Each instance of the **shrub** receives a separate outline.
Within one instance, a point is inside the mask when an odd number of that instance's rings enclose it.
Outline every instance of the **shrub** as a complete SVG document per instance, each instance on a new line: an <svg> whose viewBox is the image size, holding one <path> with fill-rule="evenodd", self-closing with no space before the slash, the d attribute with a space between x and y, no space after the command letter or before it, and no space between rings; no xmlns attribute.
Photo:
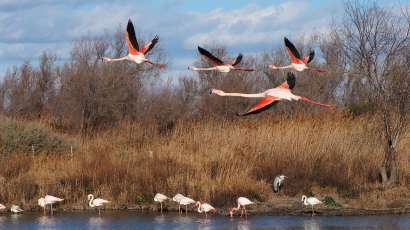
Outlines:
<svg viewBox="0 0 410 230"><path fill-rule="evenodd" d="M4 154L9 154L13 152L31 152L33 147L34 147L35 152L58 152L69 151L72 142L66 138L61 135L57 135L50 130L38 123L25 123L13 121L7 121L0 125L0 136L1 152Z"/></svg>

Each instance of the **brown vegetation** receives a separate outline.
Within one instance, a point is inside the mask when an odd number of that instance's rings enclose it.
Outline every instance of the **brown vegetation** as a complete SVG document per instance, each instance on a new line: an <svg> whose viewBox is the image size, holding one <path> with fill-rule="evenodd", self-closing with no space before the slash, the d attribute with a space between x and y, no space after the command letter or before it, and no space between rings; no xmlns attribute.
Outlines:
<svg viewBox="0 0 410 230"><path fill-rule="evenodd" d="M358 199L374 189L381 190L377 170L383 160L382 145L375 137L378 131L371 117L367 116L354 117L345 113L307 115L288 118L281 116L274 118L268 118L263 121L251 119L222 120L210 119L199 121L181 121L166 136L157 131L149 132L137 123L122 123L119 128L100 133L89 139L84 139L71 156L69 147L60 155L42 152L33 157L30 152L21 152L2 156L0 200L7 202L21 202L27 205L34 205L38 197L47 192L65 197L69 206L76 204L86 205L85 198L87 193L95 193L114 201L116 205L142 203L150 203L154 194L159 192L171 195L180 192L191 196L196 199L207 200L218 206L229 204L238 196L247 196L260 201L266 201L274 196L271 189L271 183L277 174L282 173L290 177L283 191L286 196L299 196L304 193L318 193L317 187L321 187L320 195L329 190L343 199ZM410 158L404 155L400 160L400 186L407 187L410 183ZM400 150L408 152L408 143L403 143ZM80 142L80 136L71 136Z"/></svg>
<svg viewBox="0 0 410 230"><path fill-rule="evenodd" d="M271 110L251 117L240 118L234 116L256 101L237 98L220 98L207 95L210 88L219 88L231 92L255 92L270 88L284 81L286 72L264 69L268 64L287 61L285 49L276 50L256 58L245 56L244 66L256 66L259 71L248 73L233 72L226 74L210 72L181 77L174 81L161 80L159 71L149 66L130 63L101 63L100 58L106 54L116 57L123 55L126 50L121 30L113 37L85 38L74 43L70 58L62 65L54 55L45 53L40 57L38 67L27 63L9 70L0 85L0 201L7 203L15 202L34 205L37 197L48 193L66 198L68 204L83 204L87 193L95 193L118 204L149 203L156 191L171 195L178 192L221 206L231 202L240 195L263 201L272 199L271 182L277 174L283 173L289 177L283 192L288 196L298 196L303 193L322 194L326 191L343 199L359 199L367 204L376 205L368 200L380 196L407 198L398 196L410 185L409 131L410 81L408 14L397 15L370 3L363 5L353 3L346 4L346 17L340 26L336 26L320 40L315 35L306 42L298 41L298 48L319 47L324 61L315 60L313 64L329 70L326 74L318 75L307 72L298 73L295 93L326 102L338 104L338 110L330 112L300 103L281 102ZM224 60L228 52L222 47L207 47ZM160 46L155 48L153 59L167 59ZM386 26L392 19L401 21L393 27ZM206 66L207 62L198 58L197 66ZM395 189L385 187L388 176L388 185L396 185ZM382 39L374 29L374 25L381 31ZM355 38L372 39L377 44ZM358 21L359 27L347 26ZM364 17L374 14L384 17Z"/></svg>

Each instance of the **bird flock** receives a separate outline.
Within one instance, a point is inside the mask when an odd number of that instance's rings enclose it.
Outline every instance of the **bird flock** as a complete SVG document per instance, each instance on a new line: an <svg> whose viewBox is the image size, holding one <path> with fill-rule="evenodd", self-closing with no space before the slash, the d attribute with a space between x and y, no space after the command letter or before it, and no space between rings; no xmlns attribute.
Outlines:
<svg viewBox="0 0 410 230"><path fill-rule="evenodd" d="M211 204L199 201L196 201L191 198L178 193L174 197L170 198L165 195L157 192L153 198L154 202L160 203L160 209L161 215L163 212L163 203L169 200L178 203L178 211L180 215L182 212L181 206L185 206L185 213L188 214L188 206L195 204L195 207L198 213L203 213L207 219L208 217L208 213L213 212L215 214L216 210ZM232 218L236 212L240 210L240 217L245 217L246 219L248 215L247 213L246 206L251 205L256 203L245 197L239 197L237 200L237 205L229 209L229 216ZM53 204L64 201L64 199L53 196L48 194L38 199L38 204L43 210L46 216L46 211L48 204L50 207L50 214L53 215ZM97 208L98 212L98 215L101 215L101 208L106 204L112 203L111 202L102 198L94 198L94 194L88 194L87 198L88 200L88 204L90 208ZM311 206L312 216L314 215L314 206L316 205L323 204L320 200L314 197L308 197L303 195L301 200L303 205L307 206ZM284 179L288 177L280 175L275 178L274 185L274 191L279 193L279 189L283 186ZM23 213L21 212L25 211L17 205L13 204L10 207L10 211L15 214ZM0 211L3 211L7 209L6 205L0 204Z"/></svg>
<svg viewBox="0 0 410 230"><path fill-rule="evenodd" d="M305 97L293 94L292 91L296 84L296 78L293 72L288 72L286 81L278 86L259 93L250 94L240 93L227 93L219 89L211 89L209 94L225 97L261 98L259 102L243 113L238 113L239 116L245 116L262 112L268 109L281 100L296 101L301 101L320 106L329 109L336 107L333 105L321 103ZM128 46L128 55L119 58L101 57L104 62L128 61L138 64L146 63L158 68L166 68L165 64L156 63L146 57L159 41L159 37L156 36L142 47L139 46L132 21L129 18L125 34L125 39ZM198 53L212 63L212 67L193 67L189 66L188 69L194 71L217 71L223 73L227 73L233 71L244 71L251 72L257 69L239 66L244 56L240 53L234 60L223 61L204 48L198 46ZM277 66L273 64L269 65L269 68L274 70L287 69L291 69L299 72L307 70L322 73L327 71L307 65L314 59L315 53L312 49L307 56L303 56L289 39L285 37L284 42L290 57L291 63L285 66ZM178 212L182 213L181 205L185 207L185 212L188 213L188 206L195 204L198 213L203 213L207 219L208 213L217 211L214 207L208 203L203 203L192 199L181 194L177 194L171 198L158 192L154 197L154 201L160 203L160 211L163 212L163 203L168 200L172 200L178 204ZM229 216L232 218L236 211L241 211L240 217L247 216L246 206L256 204L244 196L237 199L237 206L229 209ZM43 208L44 214L46 214L47 206L50 206L50 213L53 214L53 204L64 201L64 199L49 195L46 195L38 199L38 205ZM101 213L101 208L110 201L100 198L94 198L93 194L87 195L89 207L98 209L99 216ZM323 203L315 197L308 197L303 195L301 200L305 206L311 206L312 212L314 216L314 206ZM286 177L285 175L279 175L275 179L273 184L274 192L279 192ZM20 213L25 211L17 205L12 204L9 209L13 213ZM0 204L0 212L7 209L6 205Z"/></svg>
<svg viewBox="0 0 410 230"><path fill-rule="evenodd" d="M241 116L244 116L261 112L269 109L272 105L281 100L296 101L302 101L327 108L334 108L335 106L314 101L308 98L292 94L292 89L295 87L296 81L295 75L289 71L286 82L276 87L260 93L251 94L235 93L225 93L224 91L217 89L211 89L209 93L219 96L254 98L262 98L259 102L247 111L243 113L237 113ZM125 34L125 38L128 45L128 53L126 56L118 58L102 57L102 60L106 62L123 61L129 61L137 64L146 63L159 68L165 68L166 64L155 63L144 56L150 52L159 41L159 37L157 35L149 42L141 48L140 47L136 38L134 26L130 18L128 22ZM188 69L194 71L218 71L222 73L227 73L233 71L247 71L249 72L257 70L253 68L243 67L239 66L244 56L240 53L235 59L227 61L223 61L204 48L198 46L198 53L212 63L212 67L194 67L188 66ZM284 42L289 54L291 60L291 64L284 66L269 65L269 68L274 70L285 69L292 69L300 72L306 70L322 73L327 71L321 69L309 66L307 65L314 59L315 53L312 49L307 56L302 56L299 51L290 40L285 37Z"/></svg>

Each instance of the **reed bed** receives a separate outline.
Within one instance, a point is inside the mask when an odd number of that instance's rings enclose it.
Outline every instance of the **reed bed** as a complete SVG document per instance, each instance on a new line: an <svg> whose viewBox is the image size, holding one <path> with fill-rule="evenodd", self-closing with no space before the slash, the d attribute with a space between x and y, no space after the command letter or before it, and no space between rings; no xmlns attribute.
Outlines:
<svg viewBox="0 0 410 230"><path fill-rule="evenodd" d="M152 203L152 197L157 191L169 195L180 193L221 206L232 203L237 196L244 196L261 201L266 201L277 195L272 192L271 183L276 175L283 174L289 176L281 196L291 197L323 191L332 191L339 197L349 199L369 199L368 193L380 192L378 169L383 159L383 147L378 136L378 130L370 115L354 116L340 112L329 114L319 114L290 117L285 116L227 120L221 120L210 118L197 121L180 121L166 133L158 132L155 127L149 127L136 123L124 122L119 127L97 133L93 137L82 138L78 135L69 135L57 134L45 125L39 123L53 135L57 135L70 140L66 143L77 143L72 153L69 148L58 152L43 150L33 155L18 148L12 153L2 154L0 172L0 201L4 203L17 203L28 206L34 206L38 198L46 193L64 197L66 206L86 206L86 194L93 193L110 200L119 208L123 205ZM410 171L409 142L407 138L400 146L400 188L406 188L410 182ZM392 197L404 191L396 188L397 193L389 191ZM2 123L11 122L1 118Z"/></svg>

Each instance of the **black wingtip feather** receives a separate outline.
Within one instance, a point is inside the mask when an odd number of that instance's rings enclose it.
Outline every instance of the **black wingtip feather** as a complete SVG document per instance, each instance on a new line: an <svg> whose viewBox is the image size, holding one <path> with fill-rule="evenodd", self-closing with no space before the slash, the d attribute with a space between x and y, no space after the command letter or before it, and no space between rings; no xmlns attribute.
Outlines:
<svg viewBox="0 0 410 230"><path fill-rule="evenodd" d="M296 79L294 73L290 72L288 72L287 75L287 83L289 87L290 91L291 90L295 87L296 81Z"/></svg>

